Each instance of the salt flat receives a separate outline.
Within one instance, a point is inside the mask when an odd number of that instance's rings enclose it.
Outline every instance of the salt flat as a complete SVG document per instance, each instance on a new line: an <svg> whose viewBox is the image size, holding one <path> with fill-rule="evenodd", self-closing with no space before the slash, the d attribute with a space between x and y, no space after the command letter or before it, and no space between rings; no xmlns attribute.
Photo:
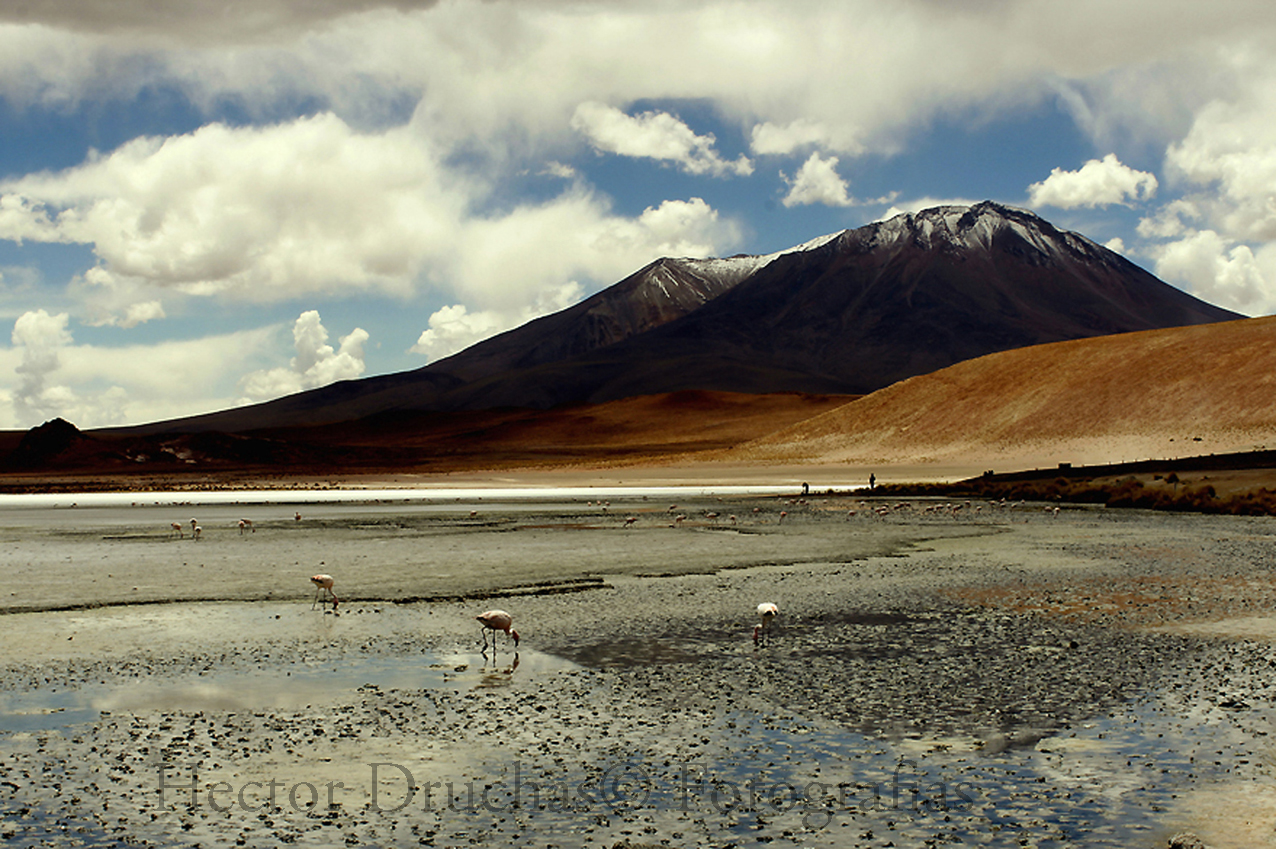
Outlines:
<svg viewBox="0 0 1276 849"><path fill-rule="evenodd" d="M482 845L871 846L953 840L982 845L1161 846L1171 832L1192 828L1212 846L1271 846L1276 810L1259 803L1232 817L1200 817L1202 800L1273 787L1274 645L1268 623L1276 603L1276 524L1266 519L972 504L955 513L933 502L881 503L843 497L701 496L673 502L650 494L604 499L553 496L532 500L253 506L254 531L238 533L243 504L197 505L201 539L169 535L168 521L189 521L187 505L58 508L63 522L8 511L0 525L9 577L0 618L0 802L6 840L107 846L126 835L146 845ZM495 605L512 611L523 641L480 655L477 613ZM754 606L768 599L782 610L769 644L753 644ZM336 577L337 613L312 608L311 573Z"/></svg>

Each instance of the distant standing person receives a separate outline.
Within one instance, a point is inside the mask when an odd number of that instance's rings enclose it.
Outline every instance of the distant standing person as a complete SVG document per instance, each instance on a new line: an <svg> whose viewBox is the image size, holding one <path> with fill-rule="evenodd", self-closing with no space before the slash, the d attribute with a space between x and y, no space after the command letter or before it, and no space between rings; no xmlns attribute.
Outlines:
<svg viewBox="0 0 1276 849"><path fill-rule="evenodd" d="M807 482L803 482L802 487L802 493L805 497L805 495L809 495L809 485Z"/></svg>
<svg viewBox="0 0 1276 849"><path fill-rule="evenodd" d="M869 484L870 490L875 489L875 474L870 474Z"/></svg>

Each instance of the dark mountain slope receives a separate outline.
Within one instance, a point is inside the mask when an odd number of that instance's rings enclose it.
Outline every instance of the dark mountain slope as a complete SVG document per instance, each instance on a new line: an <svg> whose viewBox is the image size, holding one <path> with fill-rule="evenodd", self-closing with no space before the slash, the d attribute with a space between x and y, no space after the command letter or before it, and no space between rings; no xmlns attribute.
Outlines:
<svg viewBox="0 0 1276 849"><path fill-rule="evenodd" d="M256 405L125 429L137 433L218 430L238 432L266 427L281 427L348 421L392 410L451 410L467 408L450 399L448 393L464 389L468 383L590 353L690 313L742 281L773 257L742 256L723 259L659 259L622 281L569 308L492 337L450 357L413 371L341 382ZM500 403L481 403L478 408L490 408Z"/></svg>

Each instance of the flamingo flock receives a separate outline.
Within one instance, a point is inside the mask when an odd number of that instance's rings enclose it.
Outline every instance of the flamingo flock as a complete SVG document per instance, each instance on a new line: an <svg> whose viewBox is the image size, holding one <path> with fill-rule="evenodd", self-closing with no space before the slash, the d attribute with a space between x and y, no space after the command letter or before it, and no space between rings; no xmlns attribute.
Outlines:
<svg viewBox="0 0 1276 849"><path fill-rule="evenodd" d="M238 532L241 536L247 532L255 533L256 528L252 519L244 518L237 521ZM203 529L196 518L191 518L188 523L191 530L191 539L196 540L202 539ZM170 535L175 534L184 540L185 536L185 524L174 521L170 523Z"/></svg>
<svg viewBox="0 0 1276 849"><path fill-rule="evenodd" d="M917 510L926 514L945 513L954 518L964 515L978 516L985 505L970 502L942 503L922 507L903 502L873 506L862 500L857 508L846 509L844 515L847 522L863 514L882 519L889 515ZM513 614L501 609L490 609L474 617L481 624L482 654L487 657L489 631L493 653L497 648L497 632L503 632L512 641L516 659L520 638L513 626ZM758 622L752 629L753 642L757 645L769 644L779 612L777 603L767 601L756 605ZM335 615L340 602L334 590L335 580L331 574L321 573L311 576L309 580L315 588L312 610L321 605L326 610L329 603ZM1004 499L987 503L989 510L997 511L1018 507L1024 502L1008 503ZM670 504L666 513L673 514L673 526L681 526L688 516L678 512L678 504ZM246 518L238 520L237 525L240 535L257 531L253 521ZM203 530L197 519L191 518L189 522L192 539L200 540ZM185 538L185 524L174 521L170 523L170 532ZM1043 513L1053 518L1060 514L1059 506L1045 506ZM623 526L628 529L637 523L638 516L629 515L624 518ZM706 511L703 518L716 523L721 514ZM787 509L778 512L778 521L782 524L789 515ZM790 506L805 506L805 500L788 502ZM726 518L734 526L739 518L733 514ZM298 512L293 519L299 522L302 518ZM761 508L753 507L753 514L758 514ZM604 512L611 505L602 503ZM471 517L475 517L478 511L471 511Z"/></svg>

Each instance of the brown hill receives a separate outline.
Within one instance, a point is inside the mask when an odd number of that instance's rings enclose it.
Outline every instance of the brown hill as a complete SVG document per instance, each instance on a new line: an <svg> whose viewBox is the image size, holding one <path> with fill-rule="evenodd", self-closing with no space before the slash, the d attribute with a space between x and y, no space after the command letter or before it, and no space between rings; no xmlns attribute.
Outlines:
<svg viewBox="0 0 1276 849"><path fill-rule="evenodd" d="M302 484L357 477L391 480L433 474L662 463L666 458L729 448L845 404L852 396L828 396L788 393L757 395L686 391L550 410L506 409L471 412L397 412L341 424L260 430L249 433L124 434L107 430L81 433L65 422L46 424L28 433L0 432L0 485L0 491L131 489L160 489L296 481ZM39 462L29 462L33 444L40 445Z"/></svg>
<svg viewBox="0 0 1276 849"><path fill-rule="evenodd" d="M1133 333L1043 345L989 355L892 385L846 405L723 454L724 461L844 464L973 464L996 469L1121 462L1145 458L1165 458L1276 447L1276 316L1255 319Z"/></svg>

